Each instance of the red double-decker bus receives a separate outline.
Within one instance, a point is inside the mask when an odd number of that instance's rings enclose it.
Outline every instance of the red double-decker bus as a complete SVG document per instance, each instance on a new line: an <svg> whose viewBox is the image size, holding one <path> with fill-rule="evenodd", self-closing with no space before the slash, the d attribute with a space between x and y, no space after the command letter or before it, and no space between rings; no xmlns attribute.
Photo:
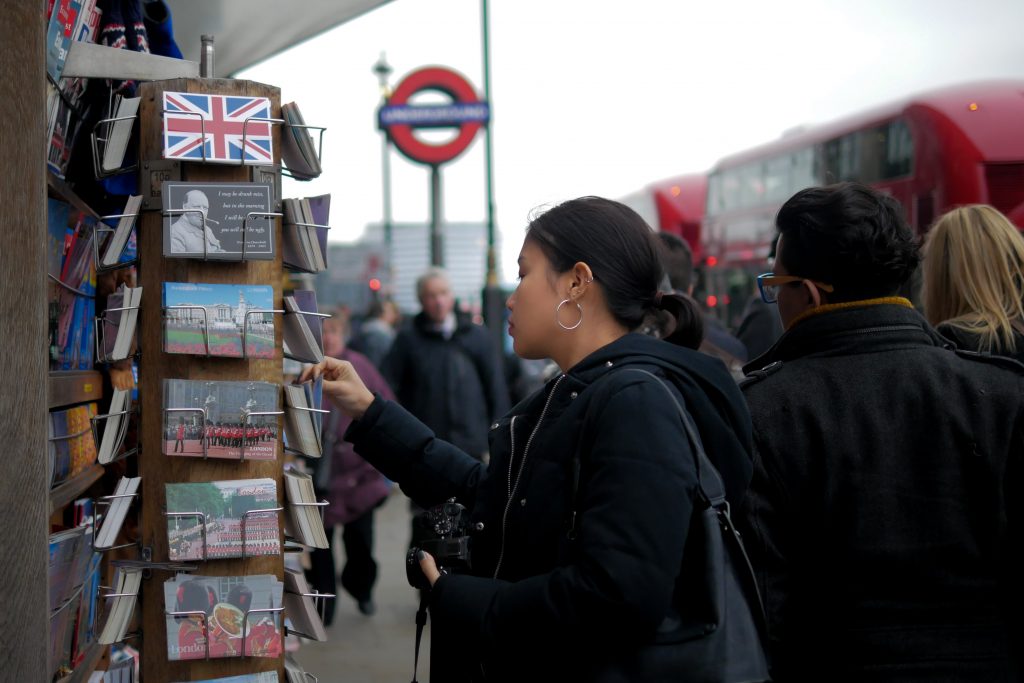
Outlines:
<svg viewBox="0 0 1024 683"><path fill-rule="evenodd" d="M1024 228L1024 80L966 84L930 92L831 123L794 132L774 142L723 159L708 173L706 204L700 232L702 297L718 303L718 315L733 324L754 289L754 276L766 269L774 233L774 218L780 205L801 188L848 180L861 181L891 194L904 205L909 223L922 236L939 215L958 204L989 203L1003 212L1019 227Z"/></svg>
<svg viewBox="0 0 1024 683"><path fill-rule="evenodd" d="M704 217L706 198L707 179L705 174L690 174L658 181L619 200L632 208L654 229L674 234L686 240L693 251L696 264L702 260L701 225Z"/></svg>

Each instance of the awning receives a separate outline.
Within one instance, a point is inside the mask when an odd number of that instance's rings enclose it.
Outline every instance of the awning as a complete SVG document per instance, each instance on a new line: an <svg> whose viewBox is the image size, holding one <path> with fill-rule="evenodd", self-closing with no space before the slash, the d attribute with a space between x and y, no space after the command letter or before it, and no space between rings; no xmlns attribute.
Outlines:
<svg viewBox="0 0 1024 683"><path fill-rule="evenodd" d="M214 76L229 77L239 71L303 41L384 4L390 0L302 0L296 3L277 0L166 0L172 14L175 38L186 59L200 62L201 34L212 34L215 38Z"/></svg>

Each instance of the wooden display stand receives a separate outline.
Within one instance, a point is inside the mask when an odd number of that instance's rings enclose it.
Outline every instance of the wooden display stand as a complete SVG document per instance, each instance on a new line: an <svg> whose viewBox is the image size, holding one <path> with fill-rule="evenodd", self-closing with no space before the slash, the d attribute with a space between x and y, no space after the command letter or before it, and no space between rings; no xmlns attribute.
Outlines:
<svg viewBox="0 0 1024 683"><path fill-rule="evenodd" d="M162 287L164 282L255 284L274 286L274 309L282 309L281 221L275 219L276 259L271 261L217 262L162 258L163 217L158 209L144 212L137 233L140 260L139 283L145 289L139 324L139 338L142 351L139 376L141 450L139 472L141 476L142 544L144 558L157 562L168 561L165 483L261 478L276 480L280 506L284 499L282 480L283 448L280 444L276 461L247 461L170 457L163 454L163 381L167 379L264 381L282 384L282 358L279 352L274 359L244 359L164 354L163 350ZM142 679L147 683L204 679L275 670L283 681L283 660L256 657L181 661L168 661L167 654L164 582L173 575L165 571L153 571L142 588ZM150 163L161 162L163 91L269 97L273 117L280 117L280 89L248 81L220 79L181 79L140 84L140 190L144 195L152 184L160 182ZM283 555L199 562L198 574L211 576L273 574L283 579ZM181 162L179 180L197 182L250 182L252 166ZM281 127L273 126L275 165L280 163ZM275 348L282 348L282 318L275 315Z"/></svg>

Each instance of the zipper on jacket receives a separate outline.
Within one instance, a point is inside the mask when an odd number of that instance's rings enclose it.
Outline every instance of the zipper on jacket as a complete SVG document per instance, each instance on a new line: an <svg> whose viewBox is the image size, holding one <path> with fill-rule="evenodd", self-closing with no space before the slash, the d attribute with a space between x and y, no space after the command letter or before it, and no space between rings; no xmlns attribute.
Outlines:
<svg viewBox="0 0 1024 683"><path fill-rule="evenodd" d="M524 450L514 481L512 475L515 458L515 434L514 423L517 416L513 417L510 425L511 437L511 448L507 486L508 496L502 520L501 540L499 554L493 578L497 579L503 562L507 529L507 519L514 495L518 487L530 447L535 436L548 410L558 386L567 375L563 374L556 380L547 399L536 424L531 432Z"/></svg>

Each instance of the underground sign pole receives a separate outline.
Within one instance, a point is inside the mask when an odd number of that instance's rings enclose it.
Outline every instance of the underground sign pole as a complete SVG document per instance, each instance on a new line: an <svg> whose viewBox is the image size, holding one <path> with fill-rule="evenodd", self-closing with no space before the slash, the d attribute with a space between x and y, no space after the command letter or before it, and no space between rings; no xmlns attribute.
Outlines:
<svg viewBox="0 0 1024 683"><path fill-rule="evenodd" d="M442 218L441 165L452 161L465 151L481 128L490 120L489 104L480 98L471 84L464 76L446 67L431 66L419 69L409 74L399 83L378 114L379 127L385 131L396 148L411 161L429 166L431 170L431 263L436 266L443 266L442 234L441 227ZM456 129L456 136L448 142L437 144L419 139L415 134L415 129ZM452 99L448 103L423 105L411 104L410 99L422 92L440 92Z"/></svg>

